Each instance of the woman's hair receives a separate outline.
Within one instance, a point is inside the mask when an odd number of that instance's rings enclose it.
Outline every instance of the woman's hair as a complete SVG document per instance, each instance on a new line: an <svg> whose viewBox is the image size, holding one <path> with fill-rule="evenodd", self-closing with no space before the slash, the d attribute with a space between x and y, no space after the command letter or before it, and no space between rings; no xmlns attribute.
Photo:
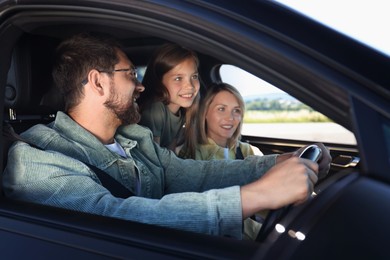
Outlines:
<svg viewBox="0 0 390 260"><path fill-rule="evenodd" d="M167 106L170 102L170 98L169 93L166 87L162 83L164 75L180 63L190 58L194 60L197 68L199 65L199 61L196 53L193 51L177 44L171 43L166 43L157 49L152 55L147 66L144 77L143 78L142 85L145 86L145 90L140 97L137 102L139 103L141 110L145 105L153 102L160 101Z"/></svg>
<svg viewBox="0 0 390 260"><path fill-rule="evenodd" d="M106 36L93 36L89 34L84 33L78 34L62 42L57 48L52 74L54 82L56 86L64 97L65 103L65 111L68 111L78 104L83 95L84 85L86 82L88 72L93 69L109 71L113 70L115 66L119 61L119 57L117 55L117 51L121 49L120 45L114 40Z"/></svg>
<svg viewBox="0 0 390 260"><path fill-rule="evenodd" d="M182 150L186 153L182 157L191 158L195 158L196 144L208 144L206 115L209 108L216 95L222 91L226 91L230 93L235 96L242 111L245 112L245 103L242 96L236 88L226 83L214 83L207 88L204 98L202 98L199 107L199 112L197 118L193 121L197 124L190 128L195 128L197 129L192 131L196 133L191 136L188 136L184 144ZM228 146L233 147L237 145L239 140L241 136L241 131L243 122L244 112L236 130L233 135L228 141Z"/></svg>

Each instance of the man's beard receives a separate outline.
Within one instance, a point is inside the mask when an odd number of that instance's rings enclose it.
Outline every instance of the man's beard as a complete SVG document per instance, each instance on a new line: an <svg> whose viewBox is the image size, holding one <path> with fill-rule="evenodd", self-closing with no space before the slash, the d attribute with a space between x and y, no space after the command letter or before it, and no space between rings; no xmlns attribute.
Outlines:
<svg viewBox="0 0 390 260"><path fill-rule="evenodd" d="M121 122L122 124L123 125L134 124L139 122L141 117L138 107L137 103L133 101L134 97L140 96L139 95L139 91L138 93L135 88L132 97L128 99L126 103L121 105L121 102L115 90L114 86L111 86L110 91L110 95L108 99L104 104L107 108L111 110Z"/></svg>

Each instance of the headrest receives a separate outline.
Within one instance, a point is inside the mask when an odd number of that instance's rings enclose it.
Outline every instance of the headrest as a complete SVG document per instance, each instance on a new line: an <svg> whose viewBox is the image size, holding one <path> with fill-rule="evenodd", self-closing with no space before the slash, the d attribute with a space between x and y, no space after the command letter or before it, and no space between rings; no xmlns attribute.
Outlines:
<svg viewBox="0 0 390 260"><path fill-rule="evenodd" d="M64 100L63 96L54 85L51 85L51 87L47 93L45 93L41 100L41 104L40 102L41 107L54 112L59 111L64 111Z"/></svg>
<svg viewBox="0 0 390 260"><path fill-rule="evenodd" d="M53 53L54 47L48 41L36 36L23 36L13 50L11 64L8 74L5 92L5 108L11 108L15 110L17 114L29 114L42 113L42 110L47 110L47 108L42 106L41 102L44 95L50 90L52 85L51 72Z"/></svg>
<svg viewBox="0 0 390 260"><path fill-rule="evenodd" d="M8 72L7 82L5 92L5 106L8 108L23 109L29 106L30 100L33 99L31 87L31 58L27 41L20 41L13 51L12 55L11 66Z"/></svg>

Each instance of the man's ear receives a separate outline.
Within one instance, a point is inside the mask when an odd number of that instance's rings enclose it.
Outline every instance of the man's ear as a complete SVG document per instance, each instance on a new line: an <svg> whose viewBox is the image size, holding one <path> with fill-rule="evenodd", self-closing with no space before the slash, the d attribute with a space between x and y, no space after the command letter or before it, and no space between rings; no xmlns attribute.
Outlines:
<svg viewBox="0 0 390 260"><path fill-rule="evenodd" d="M104 89L103 87L105 83L104 80L105 79L102 74L98 71L94 69L88 73L88 82L91 88L91 90L99 95L104 95Z"/></svg>

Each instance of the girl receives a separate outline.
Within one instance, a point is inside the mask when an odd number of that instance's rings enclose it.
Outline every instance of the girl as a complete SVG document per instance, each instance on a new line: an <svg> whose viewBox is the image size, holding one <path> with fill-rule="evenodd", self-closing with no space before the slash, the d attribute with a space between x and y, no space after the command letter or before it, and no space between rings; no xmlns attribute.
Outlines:
<svg viewBox="0 0 390 260"><path fill-rule="evenodd" d="M193 135L191 128L184 129L185 125L190 125L195 124L195 117L193 115L198 110L199 97L198 93L200 88L198 69L199 62L196 53L190 50L176 44L168 43L160 47L152 56L148 64L142 83L145 87L145 91L139 99L142 114L140 124L150 128L153 134L155 140L161 147L165 147L173 150L188 136Z"/></svg>

